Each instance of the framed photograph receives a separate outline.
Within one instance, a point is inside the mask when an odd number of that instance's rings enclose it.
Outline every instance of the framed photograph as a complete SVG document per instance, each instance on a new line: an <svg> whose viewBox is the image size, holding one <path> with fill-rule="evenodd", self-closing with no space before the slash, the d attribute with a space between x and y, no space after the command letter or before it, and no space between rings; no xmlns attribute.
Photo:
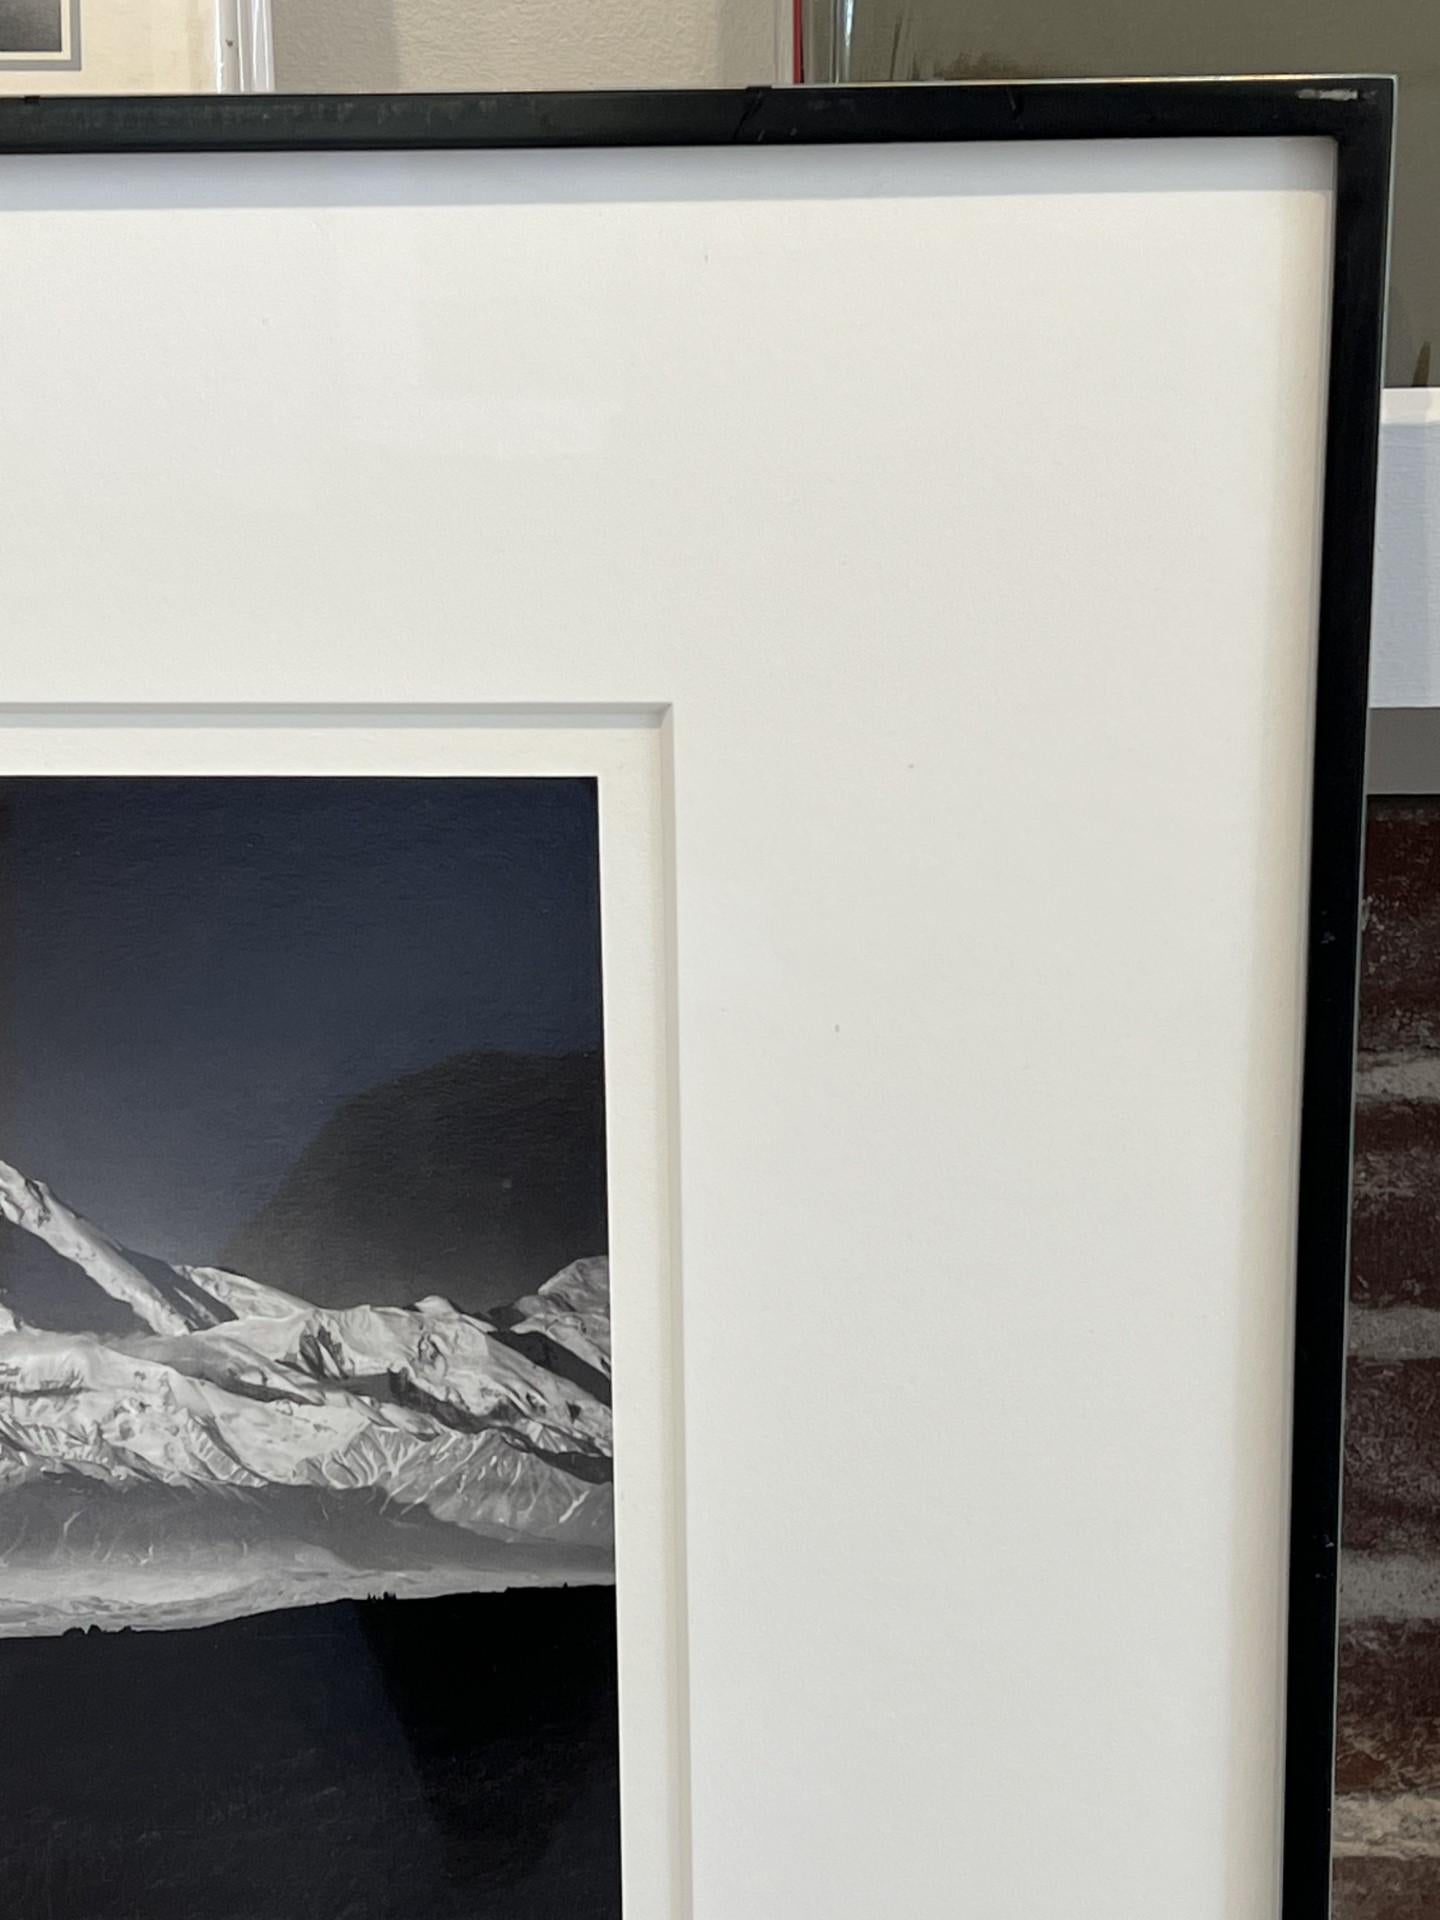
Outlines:
<svg viewBox="0 0 1440 1920"><path fill-rule="evenodd" d="M1327 1903L1349 1147L1369 596L1391 86L1334 79L709 94L16 102L0 107L0 336L27 376L0 401L0 1007L0 1906L63 1920L487 1920L1042 1915L1311 1920Z"/></svg>

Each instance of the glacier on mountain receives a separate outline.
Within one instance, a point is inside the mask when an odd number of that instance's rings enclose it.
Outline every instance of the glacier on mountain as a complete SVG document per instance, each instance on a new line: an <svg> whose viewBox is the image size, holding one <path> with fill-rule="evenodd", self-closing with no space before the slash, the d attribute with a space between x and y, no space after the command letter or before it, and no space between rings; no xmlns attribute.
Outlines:
<svg viewBox="0 0 1440 1920"><path fill-rule="evenodd" d="M404 1307L322 1309L252 1278L205 1266L172 1265L121 1247L37 1181L0 1162L0 1215L71 1262L134 1316L130 1332L59 1333L24 1321L0 1303L0 1634L55 1632L75 1624L192 1625L241 1613L377 1591L433 1593L514 1584L613 1579L613 1488L608 1271L604 1258L582 1259L493 1317L465 1313L437 1295Z"/></svg>

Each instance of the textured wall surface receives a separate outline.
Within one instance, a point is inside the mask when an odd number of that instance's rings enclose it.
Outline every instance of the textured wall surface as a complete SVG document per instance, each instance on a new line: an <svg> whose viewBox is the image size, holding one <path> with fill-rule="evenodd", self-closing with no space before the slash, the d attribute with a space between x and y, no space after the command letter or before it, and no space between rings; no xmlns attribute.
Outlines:
<svg viewBox="0 0 1440 1920"><path fill-rule="evenodd" d="M775 0L273 0L277 84L282 90L311 91L585 88L739 84L775 78L776 12Z"/></svg>
<svg viewBox="0 0 1440 1920"><path fill-rule="evenodd" d="M1336 1825L1335 1920L1435 1920L1440 1914L1440 798L1372 801L1368 847L1356 1143L1356 1187L1348 1405Z"/></svg>

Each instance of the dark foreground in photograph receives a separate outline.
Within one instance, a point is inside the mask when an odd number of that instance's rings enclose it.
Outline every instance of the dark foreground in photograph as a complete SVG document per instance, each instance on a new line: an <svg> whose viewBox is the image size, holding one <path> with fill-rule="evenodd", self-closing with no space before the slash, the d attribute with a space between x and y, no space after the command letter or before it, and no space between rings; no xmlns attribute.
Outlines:
<svg viewBox="0 0 1440 1920"><path fill-rule="evenodd" d="M178 1632L92 1632L0 1643L0 1908L8 1920L612 1920L620 1914L617 1690L614 1589L596 1587L336 1603Z"/></svg>

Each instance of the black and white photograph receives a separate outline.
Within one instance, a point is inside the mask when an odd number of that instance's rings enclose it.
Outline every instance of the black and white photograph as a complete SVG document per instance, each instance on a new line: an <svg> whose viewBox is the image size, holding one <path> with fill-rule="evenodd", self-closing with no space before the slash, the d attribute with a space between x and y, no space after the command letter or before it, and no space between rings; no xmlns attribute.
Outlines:
<svg viewBox="0 0 1440 1920"><path fill-rule="evenodd" d="M0 0L0 58L10 55L48 55L57 57L65 53L72 0Z"/></svg>
<svg viewBox="0 0 1440 1920"><path fill-rule="evenodd" d="M583 778L25 778L0 781L0 1710L0 1911L51 1920L604 1920L620 1912L610 1324L596 784Z"/></svg>

